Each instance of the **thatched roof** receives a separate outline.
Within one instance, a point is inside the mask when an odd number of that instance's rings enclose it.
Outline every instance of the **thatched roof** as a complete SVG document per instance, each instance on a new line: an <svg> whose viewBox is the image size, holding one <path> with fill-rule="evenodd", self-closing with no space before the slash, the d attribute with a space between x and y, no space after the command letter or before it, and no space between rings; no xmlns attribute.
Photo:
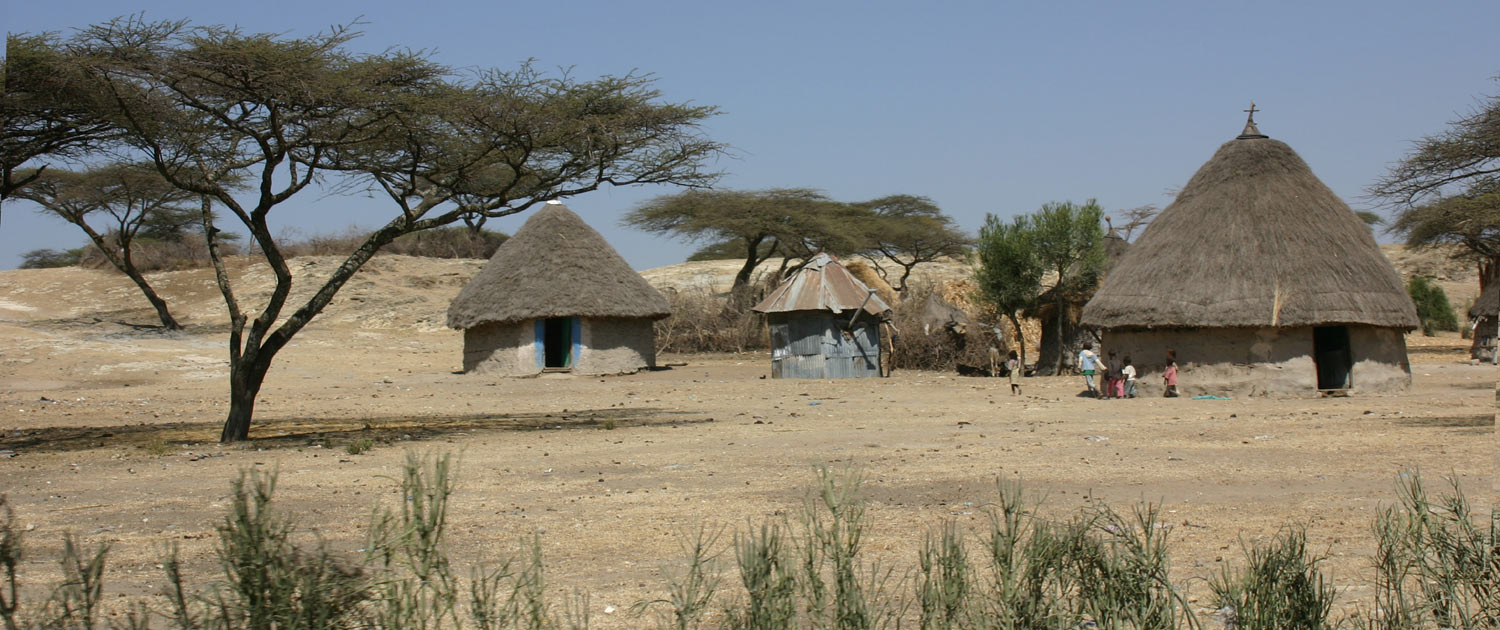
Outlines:
<svg viewBox="0 0 1500 630"><path fill-rule="evenodd" d="M1093 327L1242 327L1362 324L1410 329L1419 325L1414 307L1393 267L1379 250L1369 228L1314 173L1287 144L1262 136L1248 125L1245 134L1222 145L1132 245L1082 312L1082 324Z"/></svg>
<svg viewBox="0 0 1500 630"><path fill-rule="evenodd" d="M633 270L604 238L564 205L552 202L535 213L494 255L453 301L448 312L448 327L465 329L488 323L503 323L550 317L586 317L663 318L671 313L666 299Z"/></svg>
<svg viewBox="0 0 1500 630"><path fill-rule="evenodd" d="M751 310L763 313L773 313L799 311L830 311L836 314L863 307L865 312L876 317L884 317L892 310L890 306L850 272L835 258L827 254L819 253L789 279L777 287Z"/></svg>
<svg viewBox="0 0 1500 630"><path fill-rule="evenodd" d="M1491 280L1469 311L1470 318L1488 317L1493 318L1500 316L1500 280Z"/></svg>

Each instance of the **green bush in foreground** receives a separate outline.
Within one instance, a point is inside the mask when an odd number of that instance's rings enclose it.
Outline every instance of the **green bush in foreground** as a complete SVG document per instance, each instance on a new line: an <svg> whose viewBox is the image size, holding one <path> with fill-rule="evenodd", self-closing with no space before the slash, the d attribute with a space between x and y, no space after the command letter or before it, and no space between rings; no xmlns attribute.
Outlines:
<svg viewBox="0 0 1500 630"><path fill-rule="evenodd" d="M859 474L819 469L817 484L797 516L754 524L721 545L723 530L702 529L685 539L682 568L665 571L667 596L635 607L638 614L655 610L658 625L679 630L712 627L752 630L918 628L926 630L1050 629L1167 629L1203 627L1169 573L1167 531L1152 504L1121 514L1097 502L1064 520L1043 519L1018 483L1003 482L976 539L951 520L930 530L910 571L881 567L863 554L868 525ZM86 550L66 535L60 561L64 581L39 600L22 604L18 574L23 542L9 507L0 496L0 616L5 629L147 629L155 622L182 630L422 629L475 628L479 630L588 628L587 595L549 596L538 537L532 535L521 554L494 567L471 567L465 575L453 566L442 544L454 478L450 457L409 457L399 486L399 507L376 510L360 557L336 553L319 541L309 547L294 541L295 523L274 505L275 476L248 471L232 482L230 508L217 530L218 577L209 584L189 583L174 546L162 563L170 586L165 610L137 603L116 621L100 622L107 546ZM1444 496L1430 498L1417 475L1401 475L1397 501L1376 519L1376 608L1330 622L1335 589L1319 569L1320 557L1308 552L1305 531L1291 526L1265 543L1245 545L1245 562L1209 580L1218 621L1226 629L1359 627L1398 630L1500 627L1500 514L1492 510L1487 523L1474 513L1456 485ZM720 561L731 554L738 571L727 580Z"/></svg>

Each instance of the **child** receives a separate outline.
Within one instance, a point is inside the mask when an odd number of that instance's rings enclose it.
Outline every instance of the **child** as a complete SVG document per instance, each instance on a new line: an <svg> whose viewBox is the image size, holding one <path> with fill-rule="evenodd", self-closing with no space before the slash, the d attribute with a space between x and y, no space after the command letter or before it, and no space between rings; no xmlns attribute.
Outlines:
<svg viewBox="0 0 1500 630"><path fill-rule="evenodd" d="M1005 365L1008 372L1009 383L1012 391L1012 395L1018 395L1021 391L1018 380L1022 368L1016 351L1010 351Z"/></svg>
<svg viewBox="0 0 1500 630"><path fill-rule="evenodd" d="M1087 389L1090 395L1097 397L1100 394L1096 386L1094 378L1099 360L1098 356L1093 352L1091 343L1085 342L1083 345L1078 357L1079 367L1084 376Z"/></svg>
<svg viewBox="0 0 1500 630"><path fill-rule="evenodd" d="M1178 397L1177 386L1178 369L1173 356L1176 353L1171 353L1167 360L1164 375L1165 392L1163 397Z"/></svg>
<svg viewBox="0 0 1500 630"><path fill-rule="evenodd" d="M1123 398L1123 390L1122 367L1121 363L1117 357L1115 351L1110 350L1108 354L1105 398Z"/></svg>
<svg viewBox="0 0 1500 630"><path fill-rule="evenodd" d="M1129 398L1136 398L1137 377L1137 373L1136 369L1132 364L1131 358L1127 355L1123 360L1122 374L1124 382L1124 397Z"/></svg>

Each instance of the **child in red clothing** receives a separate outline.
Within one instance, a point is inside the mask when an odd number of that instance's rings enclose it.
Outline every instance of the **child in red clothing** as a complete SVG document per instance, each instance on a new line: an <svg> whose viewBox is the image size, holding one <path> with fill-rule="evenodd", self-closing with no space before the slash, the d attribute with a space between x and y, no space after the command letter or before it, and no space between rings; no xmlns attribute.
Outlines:
<svg viewBox="0 0 1500 630"><path fill-rule="evenodd" d="M1164 397L1178 397L1177 386L1178 369L1174 359L1168 357L1164 376L1165 390Z"/></svg>

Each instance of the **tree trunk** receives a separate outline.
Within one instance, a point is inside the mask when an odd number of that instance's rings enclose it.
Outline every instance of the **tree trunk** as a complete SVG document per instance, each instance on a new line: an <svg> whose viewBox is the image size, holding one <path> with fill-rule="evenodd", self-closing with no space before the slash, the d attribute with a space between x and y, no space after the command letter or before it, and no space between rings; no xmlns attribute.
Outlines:
<svg viewBox="0 0 1500 630"><path fill-rule="evenodd" d="M250 355L241 355L237 365L231 365L230 391L230 406L220 439L221 444L247 440L257 395L269 367L271 357L256 354L253 359Z"/></svg>
<svg viewBox="0 0 1500 630"><path fill-rule="evenodd" d="M1016 330L1016 335L1019 357L1023 376L1027 358L1026 352L1024 332L1019 321L1014 312L1006 314Z"/></svg>
<svg viewBox="0 0 1500 630"><path fill-rule="evenodd" d="M732 292L746 285L750 282L754 269L765 259L760 256L759 247L765 237L745 238L747 248L745 261L736 276L730 292Z"/></svg>
<svg viewBox="0 0 1500 630"><path fill-rule="evenodd" d="M137 285L151 304L155 309L164 328L171 330L181 330L181 326L169 312L166 302L157 295L153 289L137 271L132 267L126 273Z"/></svg>
<svg viewBox="0 0 1500 630"><path fill-rule="evenodd" d="M915 262L910 266L902 265L903 269L903 273L899 279L899 285L896 289L901 296L905 299L908 289L908 280L915 266Z"/></svg>
<svg viewBox="0 0 1500 630"><path fill-rule="evenodd" d="M1059 281L1053 291L1056 297L1056 309L1055 313L1057 338L1059 345L1064 343L1065 320L1067 316L1065 309L1065 300L1061 271L1060 269ZM1065 358L1062 345L1060 345L1052 374L1061 376Z"/></svg>
<svg viewBox="0 0 1500 630"><path fill-rule="evenodd" d="M107 240L86 223L81 220L66 219L81 228L110 263L134 282L155 309L164 328L171 330L180 330L181 326L169 312L166 302L159 296L135 267L130 254L130 240L122 238L118 255L110 246Z"/></svg>

